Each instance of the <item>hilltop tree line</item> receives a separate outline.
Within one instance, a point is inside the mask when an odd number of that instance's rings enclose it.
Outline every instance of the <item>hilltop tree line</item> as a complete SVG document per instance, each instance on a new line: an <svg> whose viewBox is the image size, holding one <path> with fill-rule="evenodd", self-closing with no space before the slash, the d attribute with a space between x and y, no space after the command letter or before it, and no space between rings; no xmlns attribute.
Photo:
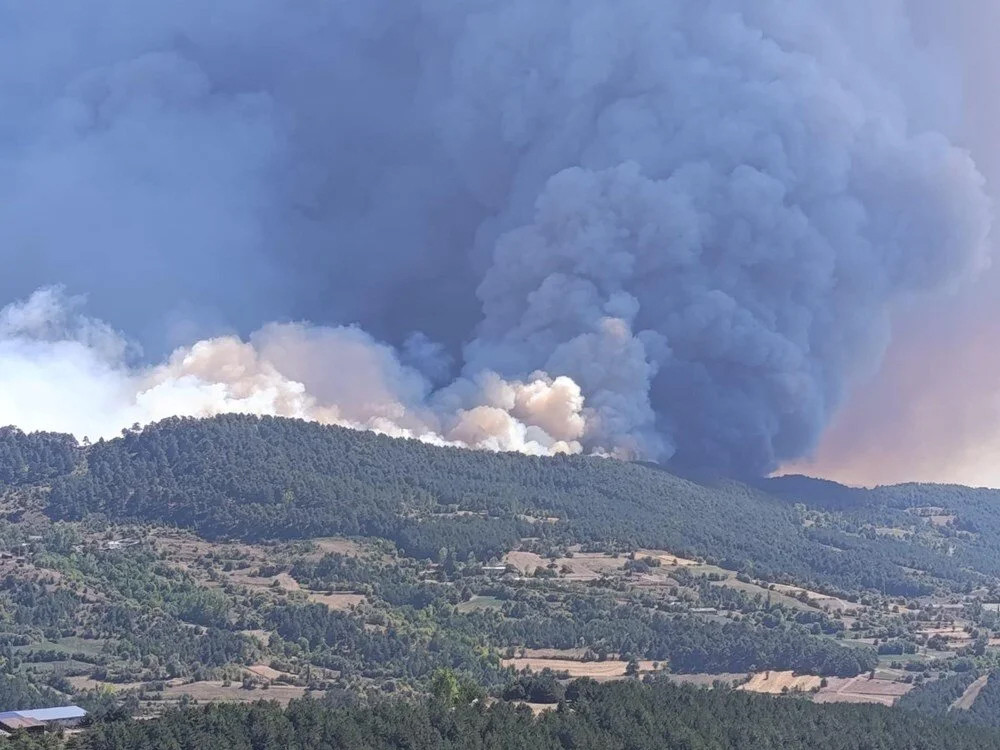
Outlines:
<svg viewBox="0 0 1000 750"><path fill-rule="evenodd" d="M837 591L878 590L905 596L926 593L929 587L908 574L900 565L962 580L970 574L945 555L919 545L901 543L887 553L884 540L826 538L803 526L790 502L737 482L693 483L651 466L579 456L544 458L443 448L379 435L278 418L226 415L206 420L175 418L81 449L75 464L72 438L48 435L28 436L9 430L0 434L0 446L51 445L32 454L39 466L16 474L20 483L28 476L51 483L47 511L54 518L74 520L98 513L110 518L165 522L191 528L207 538L295 538L339 534L387 538L413 557L434 558L443 550L462 560L469 554L483 560L499 556L527 535L555 543L607 543L626 548L659 547L683 554L704 556L725 567L772 580L811 582ZM533 523L531 516L553 516L556 523Z"/></svg>

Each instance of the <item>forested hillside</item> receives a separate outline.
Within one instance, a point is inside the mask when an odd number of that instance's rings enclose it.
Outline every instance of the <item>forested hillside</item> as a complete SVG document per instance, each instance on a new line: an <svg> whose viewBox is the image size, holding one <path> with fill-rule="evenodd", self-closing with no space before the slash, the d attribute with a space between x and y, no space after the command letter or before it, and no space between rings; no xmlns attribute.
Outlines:
<svg viewBox="0 0 1000 750"><path fill-rule="evenodd" d="M708 691L674 687L662 680L645 686L634 682L600 685L590 681L571 682L558 709L534 719L530 710L499 703L490 706L461 690L444 690L427 699L386 701L363 707L340 706L311 701L295 702L284 711L272 704L214 706L175 712L153 722L126 722L103 725L71 741L70 747L85 750L197 750L249 748L256 750L386 750L404 747L414 750L492 750L523 748L538 750L625 750L630 747L663 750L862 750L869 747L889 750L989 750L1000 747L1000 733L871 706L838 705L818 706L799 700L783 701L724 690ZM26 740L19 748L43 748Z"/></svg>
<svg viewBox="0 0 1000 750"><path fill-rule="evenodd" d="M997 736L972 726L989 725L1000 683L975 680L1000 665L1000 525L991 512L1000 492L917 485L862 490L800 477L744 482L683 478L659 467L594 457L539 458L447 448L293 420L230 415L205 420L173 419L87 446L63 435L0 430L0 709L76 702L91 711L96 726L67 745L89 749L231 747L393 747L616 747L613 737L638 738L629 747L937 747L994 747ZM291 707L220 705L259 697ZM441 675L456 688L442 711ZM579 676L625 682L597 688ZM752 745L742 745L747 726L759 727ZM533 719L523 700L544 714Z"/></svg>
<svg viewBox="0 0 1000 750"><path fill-rule="evenodd" d="M852 590L869 589L904 595L927 593L928 585L903 571L901 566L954 582L970 581L969 563L1000 564L993 546L969 535L949 552L939 546L878 538L842 526L805 525L793 500L833 507L822 492L811 498L808 488L778 497L733 481L698 485L653 467L588 457L541 458L459 450L291 420L231 415L208 420L172 419L74 453L67 450L65 436L23 436L11 430L0 436L0 445L12 453L25 443L33 449L32 476L53 477L46 511L54 518L74 520L99 512L109 518L160 521L188 527L209 538L295 538L337 533L388 538L413 556L433 558L444 548L459 558L499 556L525 535L580 542L619 542L624 548L657 547L710 558L731 569ZM879 494L853 504L863 514L877 511ZM885 507L892 520L905 513L899 500ZM525 517L554 517L558 521L541 527ZM75 455L79 463L75 472L67 457Z"/></svg>

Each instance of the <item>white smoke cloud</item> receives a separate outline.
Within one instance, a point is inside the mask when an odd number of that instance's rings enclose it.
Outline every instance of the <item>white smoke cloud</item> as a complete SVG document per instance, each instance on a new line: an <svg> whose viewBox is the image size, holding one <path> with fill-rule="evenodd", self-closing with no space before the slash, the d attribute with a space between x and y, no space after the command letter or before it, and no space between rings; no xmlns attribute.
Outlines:
<svg viewBox="0 0 1000 750"><path fill-rule="evenodd" d="M91 313L144 342L147 358L138 358L103 326L51 309L32 323L27 309L53 303L50 291L8 309L0 381L10 386L0 421L96 433L169 414L242 410L285 414L482 448L663 458L758 473L809 452L860 374L878 368L899 302L958 285L983 265L992 211L976 164L953 140L957 96L951 61L917 35L906 3L809 0L373 0L357 3L185 0L142 10L122 0L48 6L0 2L0 108L0 254L10 272L0 278L0 300L25 299L35 288L60 281L88 294ZM51 380L61 368L63 390L48 404L34 404ZM265 324L302 318L328 325Z"/></svg>
<svg viewBox="0 0 1000 750"><path fill-rule="evenodd" d="M234 335L203 340L174 351L164 363L149 367L130 366L128 341L104 324L79 314L80 300L67 299L60 290L49 288L0 310L0 423L19 425L26 429L61 430L92 439L116 437L122 429L175 415L208 416L233 412L294 417L446 445L544 455L580 452L585 426L580 388L567 377L552 379L539 372L526 382L506 381L487 371L473 381L459 381L429 402L430 384L419 372L400 363L393 351L358 329L311 327L299 324L267 325L245 341Z"/></svg>

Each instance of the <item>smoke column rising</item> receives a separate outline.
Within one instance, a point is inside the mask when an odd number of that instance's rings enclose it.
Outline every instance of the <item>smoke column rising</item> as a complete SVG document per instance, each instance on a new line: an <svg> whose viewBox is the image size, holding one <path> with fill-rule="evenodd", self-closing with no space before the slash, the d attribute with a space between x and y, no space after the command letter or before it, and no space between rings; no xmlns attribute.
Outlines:
<svg viewBox="0 0 1000 750"><path fill-rule="evenodd" d="M0 3L0 102L8 116L0 127L0 249L9 272L0 279L0 299L8 300L0 328L0 421L99 435L163 416L240 410L298 416L452 444L540 453L587 451L759 474L809 452L857 379L876 370L890 335L892 311L922 295L956 287L985 264L991 210L983 180L969 154L949 141L959 109L950 67L916 33L904 3L653 0L375 0L365 3L180 2L151 10L116 0L97 0L86 8ZM85 312L71 295L87 294Z"/></svg>

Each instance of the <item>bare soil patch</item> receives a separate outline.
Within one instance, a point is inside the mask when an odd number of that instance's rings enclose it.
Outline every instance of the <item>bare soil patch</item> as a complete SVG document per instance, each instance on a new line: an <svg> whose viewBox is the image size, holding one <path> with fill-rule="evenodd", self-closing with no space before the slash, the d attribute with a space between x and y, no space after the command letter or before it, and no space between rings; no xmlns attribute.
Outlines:
<svg viewBox="0 0 1000 750"><path fill-rule="evenodd" d="M503 561L506 564L512 565L520 572L525 575L531 575L538 567L546 567L550 561L535 553L523 551L511 551L504 556Z"/></svg>
<svg viewBox="0 0 1000 750"><path fill-rule="evenodd" d="M570 678L589 677L599 681L621 679L626 677L627 662L619 660L612 660L588 662L574 661L563 659L532 658L526 657L502 660L502 664L513 668L517 671L528 671L538 672L549 669L555 672L566 673ZM652 661L639 661L640 672L651 672L655 670Z"/></svg>
<svg viewBox="0 0 1000 750"><path fill-rule="evenodd" d="M949 710L969 710L972 706L982 690L986 685L990 676L986 674L978 678L967 687L962 696L955 700L949 708Z"/></svg>
<svg viewBox="0 0 1000 750"><path fill-rule="evenodd" d="M700 565L699 561L683 558L663 550L643 549L636 552L636 557L640 559L647 556L660 560L661 565L673 567L690 567Z"/></svg>
<svg viewBox="0 0 1000 750"><path fill-rule="evenodd" d="M246 690L238 682L225 687L221 681L203 681L179 685L173 685L166 687L162 694L164 700L175 700L186 694L196 700L206 702L222 701L247 702L262 700L274 700L285 706L290 700L302 697L306 691L303 687L287 685L273 685L266 689Z"/></svg>
<svg viewBox="0 0 1000 750"><path fill-rule="evenodd" d="M822 609L831 610L837 610L845 612L858 610L863 608L863 605L796 586L781 584L775 584L774 589L793 596L804 592L807 597L809 602Z"/></svg>
<svg viewBox="0 0 1000 750"><path fill-rule="evenodd" d="M814 696L814 701L818 703L846 702L857 703L874 703L891 706L903 695L912 690L912 685L901 682L876 678L871 680L864 676L852 678L829 678L827 687L821 689L819 693Z"/></svg>
<svg viewBox="0 0 1000 750"><path fill-rule="evenodd" d="M812 675L798 675L791 671L770 671L754 674L749 681L737 688L752 692L772 694L778 694L795 691L802 692L808 692L815 688L820 688L822 678Z"/></svg>

